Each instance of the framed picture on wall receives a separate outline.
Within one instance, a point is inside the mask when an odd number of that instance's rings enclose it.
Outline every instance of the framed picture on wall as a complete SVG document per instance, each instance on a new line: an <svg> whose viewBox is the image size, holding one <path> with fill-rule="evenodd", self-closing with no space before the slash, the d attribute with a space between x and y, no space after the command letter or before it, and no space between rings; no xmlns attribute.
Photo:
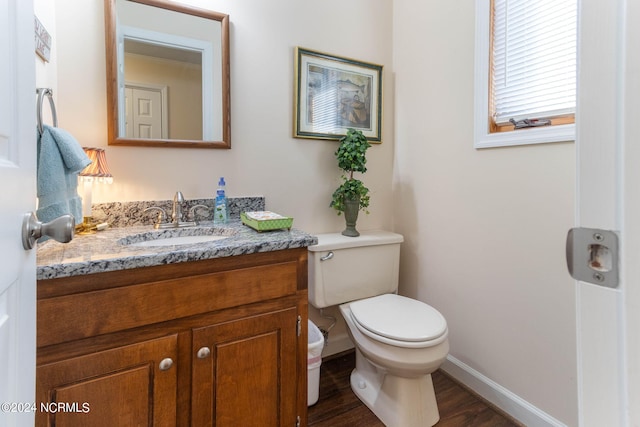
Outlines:
<svg viewBox="0 0 640 427"><path fill-rule="evenodd" d="M381 143L382 103L382 66L314 51L298 47L295 51L295 97L294 120L294 137L318 139L339 139L346 134L350 127L361 131L371 143Z"/></svg>

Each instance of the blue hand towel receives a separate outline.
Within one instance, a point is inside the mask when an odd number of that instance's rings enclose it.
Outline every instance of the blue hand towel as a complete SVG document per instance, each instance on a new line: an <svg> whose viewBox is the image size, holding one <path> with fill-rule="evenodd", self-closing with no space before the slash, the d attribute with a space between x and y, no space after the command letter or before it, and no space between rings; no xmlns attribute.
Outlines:
<svg viewBox="0 0 640 427"><path fill-rule="evenodd" d="M73 215L77 223L82 222L82 201L77 192L77 176L91 161L75 138L69 133L62 129L44 125L42 134L38 136L37 151L37 187L38 205L37 216L40 221L47 222L65 214Z"/></svg>

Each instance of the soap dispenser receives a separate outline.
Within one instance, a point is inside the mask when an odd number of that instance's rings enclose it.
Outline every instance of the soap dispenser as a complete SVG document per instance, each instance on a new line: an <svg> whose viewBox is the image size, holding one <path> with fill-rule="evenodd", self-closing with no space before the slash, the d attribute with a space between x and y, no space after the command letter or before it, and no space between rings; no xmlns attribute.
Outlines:
<svg viewBox="0 0 640 427"><path fill-rule="evenodd" d="M218 187L216 192L214 214L214 224L223 224L228 222L228 211L227 200L225 192L226 183L225 182L224 177L220 177L218 184Z"/></svg>

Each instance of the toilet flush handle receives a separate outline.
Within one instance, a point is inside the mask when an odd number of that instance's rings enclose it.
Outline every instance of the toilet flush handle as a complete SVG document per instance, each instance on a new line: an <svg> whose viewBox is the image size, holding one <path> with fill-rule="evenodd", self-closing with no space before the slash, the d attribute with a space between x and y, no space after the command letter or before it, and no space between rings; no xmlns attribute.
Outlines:
<svg viewBox="0 0 640 427"><path fill-rule="evenodd" d="M328 254L320 258L320 261L324 261L329 260L333 258L334 254L331 250Z"/></svg>

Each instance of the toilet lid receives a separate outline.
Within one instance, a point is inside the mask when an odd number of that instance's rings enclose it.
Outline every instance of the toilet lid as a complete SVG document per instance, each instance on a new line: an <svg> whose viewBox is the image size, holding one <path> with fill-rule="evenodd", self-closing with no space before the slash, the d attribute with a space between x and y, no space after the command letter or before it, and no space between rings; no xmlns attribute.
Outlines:
<svg viewBox="0 0 640 427"><path fill-rule="evenodd" d="M359 325L372 333L392 340L416 343L420 342L431 341L440 337L448 330L444 317L434 308L420 301L394 294L385 294L350 303L351 316Z"/></svg>

